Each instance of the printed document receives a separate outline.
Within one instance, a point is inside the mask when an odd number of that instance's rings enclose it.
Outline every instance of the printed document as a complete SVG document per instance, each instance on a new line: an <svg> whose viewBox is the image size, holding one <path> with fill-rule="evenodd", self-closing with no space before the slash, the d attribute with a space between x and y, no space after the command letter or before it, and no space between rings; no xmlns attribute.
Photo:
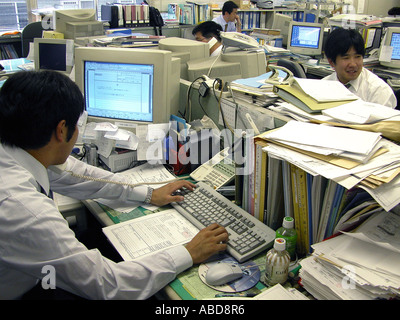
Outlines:
<svg viewBox="0 0 400 320"><path fill-rule="evenodd" d="M170 209L162 211L103 228L104 233L125 261L132 260L161 251L174 246L186 244L197 234L198 229L174 209Z"/></svg>

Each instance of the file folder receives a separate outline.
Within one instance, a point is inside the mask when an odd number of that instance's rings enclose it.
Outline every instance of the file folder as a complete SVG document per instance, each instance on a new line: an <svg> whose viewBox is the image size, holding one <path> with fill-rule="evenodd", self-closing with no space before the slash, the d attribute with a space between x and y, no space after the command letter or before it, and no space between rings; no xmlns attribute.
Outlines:
<svg viewBox="0 0 400 320"><path fill-rule="evenodd" d="M308 95L306 93L296 86L288 85L275 85L273 91L281 98L286 101L307 112L312 114L319 113L323 110L342 105L352 101L339 101L323 102L319 102Z"/></svg>

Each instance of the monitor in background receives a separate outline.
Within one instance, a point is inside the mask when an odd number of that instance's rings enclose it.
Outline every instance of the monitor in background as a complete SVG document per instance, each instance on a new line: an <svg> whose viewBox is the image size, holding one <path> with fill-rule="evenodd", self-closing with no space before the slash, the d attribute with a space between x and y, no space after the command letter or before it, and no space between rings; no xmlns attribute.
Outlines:
<svg viewBox="0 0 400 320"><path fill-rule="evenodd" d="M400 68L400 27L389 27L386 29L386 33L382 41L379 54L379 61L381 65L391 68Z"/></svg>
<svg viewBox="0 0 400 320"><path fill-rule="evenodd" d="M213 79L218 78L226 82L244 78L248 78L257 76L266 73L266 63L265 52L262 50L247 51L243 50L227 50L226 52L222 53L220 57L213 57L206 59L188 61L188 80L193 81L197 78L203 75L206 75Z"/></svg>
<svg viewBox="0 0 400 320"><path fill-rule="evenodd" d="M285 47L287 46L288 39L289 29L290 24L293 20L291 16L284 14L275 13L273 19L271 27L273 29L279 29L282 36L283 41L282 42Z"/></svg>
<svg viewBox="0 0 400 320"><path fill-rule="evenodd" d="M64 34L64 38L69 39L74 39L78 37L93 36L104 35L103 24L102 22L96 20L96 9L66 9L64 10L55 10L53 18L54 24L54 30Z"/></svg>
<svg viewBox="0 0 400 320"><path fill-rule="evenodd" d="M162 50L167 50L172 52L172 56L180 59L181 64L180 77L187 80L188 79L187 72L187 65L188 61L192 60L205 59L209 57L209 47L208 43L198 41L190 39L173 37L167 37L169 38L160 39L158 47Z"/></svg>
<svg viewBox="0 0 400 320"><path fill-rule="evenodd" d="M323 24L302 22L298 22L292 21L290 24L289 31L287 49L294 53L311 56L316 56L321 55L323 42L324 28Z"/></svg>
<svg viewBox="0 0 400 320"><path fill-rule="evenodd" d="M74 41L70 39L63 39L41 38L34 38L34 62L35 70L54 70L69 74L71 73L72 68L74 64Z"/></svg>
<svg viewBox="0 0 400 320"><path fill-rule="evenodd" d="M75 49L75 81L84 94L88 116L88 121L101 122L110 122L116 124L119 128L123 128L134 132L137 124L164 123L169 121L170 113L170 101L171 97L170 86L172 71L171 52L162 50L117 48L99 47L81 47Z"/></svg>

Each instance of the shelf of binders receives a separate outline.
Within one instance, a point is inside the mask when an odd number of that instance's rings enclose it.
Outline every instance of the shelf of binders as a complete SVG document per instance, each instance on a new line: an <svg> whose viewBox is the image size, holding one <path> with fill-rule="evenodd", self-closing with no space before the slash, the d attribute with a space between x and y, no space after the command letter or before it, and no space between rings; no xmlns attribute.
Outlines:
<svg viewBox="0 0 400 320"><path fill-rule="evenodd" d="M2 60L19 58L21 54L21 38L20 34L16 34L18 35L4 35L0 37L0 59Z"/></svg>
<svg viewBox="0 0 400 320"><path fill-rule="evenodd" d="M243 10L245 9L238 10L238 14L241 20L242 27L242 31L252 30L255 28L271 28L273 19L273 15L276 13L284 14L289 16L295 21L305 21L306 14L306 10L301 10L285 9L279 8L281 9L253 9ZM211 19L212 19L218 16L222 13L221 9L211 9Z"/></svg>

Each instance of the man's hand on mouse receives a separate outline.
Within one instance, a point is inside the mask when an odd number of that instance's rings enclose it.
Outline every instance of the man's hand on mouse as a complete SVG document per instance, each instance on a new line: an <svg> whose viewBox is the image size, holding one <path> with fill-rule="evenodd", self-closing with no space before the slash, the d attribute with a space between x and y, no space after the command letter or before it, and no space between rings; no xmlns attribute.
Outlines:
<svg viewBox="0 0 400 320"><path fill-rule="evenodd" d="M194 265L202 262L218 252L226 250L228 238L228 234L225 228L215 223L203 229L186 245L186 248L189 252L192 257Z"/></svg>

